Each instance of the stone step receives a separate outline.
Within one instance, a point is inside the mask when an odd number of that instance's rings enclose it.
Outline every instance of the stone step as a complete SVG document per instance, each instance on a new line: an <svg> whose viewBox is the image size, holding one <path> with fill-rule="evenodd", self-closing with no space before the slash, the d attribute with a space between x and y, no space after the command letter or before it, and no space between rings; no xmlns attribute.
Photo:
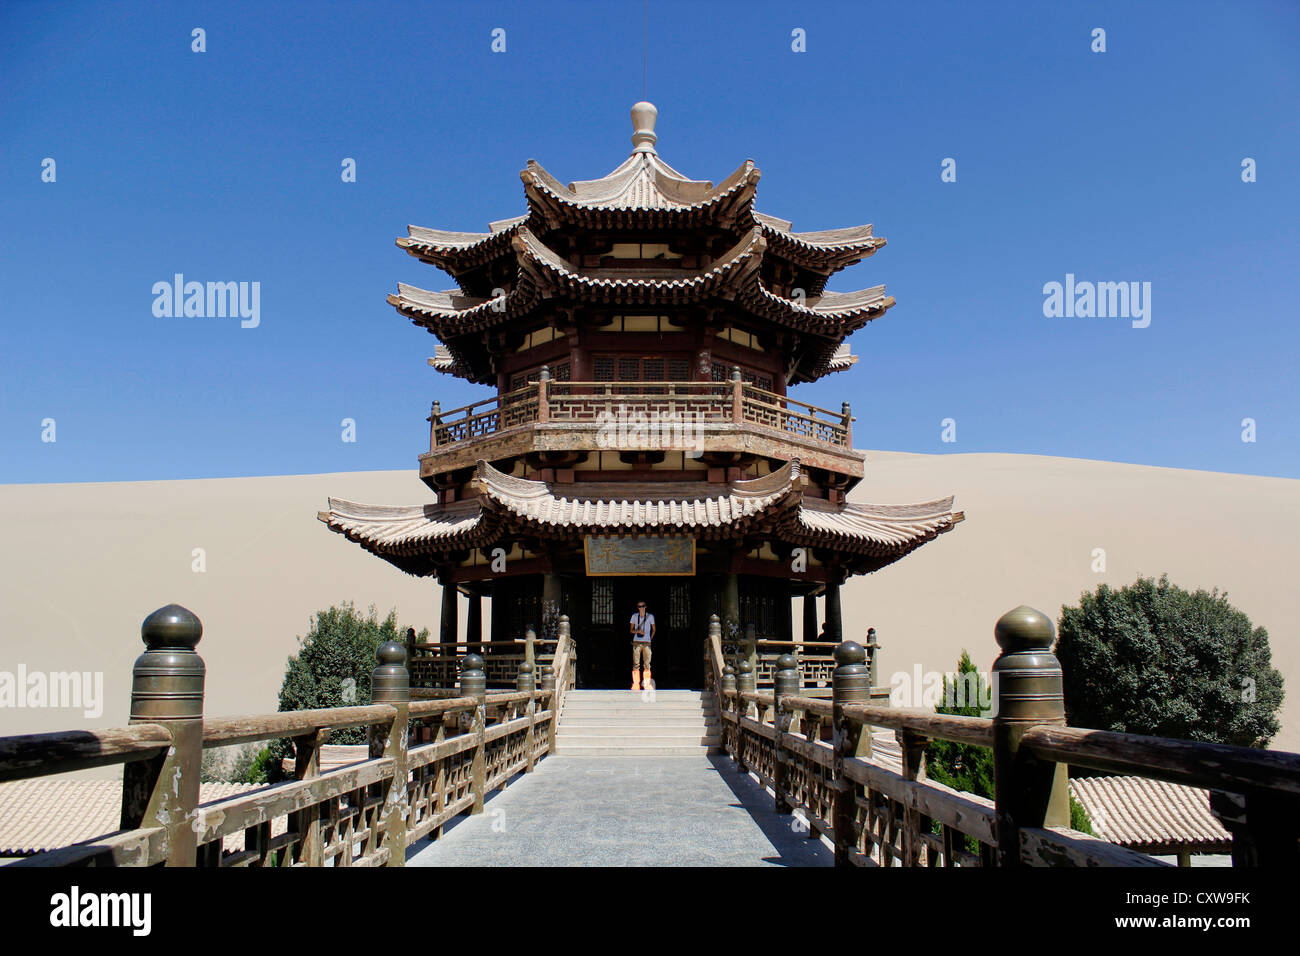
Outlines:
<svg viewBox="0 0 1300 956"><path fill-rule="evenodd" d="M566 693L566 699L578 700L607 698L640 693L640 691L634 691L629 688L625 688L594 690L571 690ZM666 699L680 699L701 700L705 699L705 692L688 690L668 689L656 687L654 692L660 697Z"/></svg>
<svg viewBox="0 0 1300 956"><path fill-rule="evenodd" d="M557 737L557 748L562 751L569 746L602 746L621 750L645 747L706 746L719 744L720 738L716 735L709 735L697 732L692 734L657 734L636 735L572 733L561 732Z"/></svg>
<svg viewBox="0 0 1300 956"><path fill-rule="evenodd" d="M611 711L629 711L629 713L698 714L706 713L708 709L698 704L692 704L688 701L683 701L679 704L663 701L657 701L653 704L630 701L606 701L599 703L579 701L564 701L564 714L584 713L601 714Z"/></svg>
<svg viewBox="0 0 1300 956"><path fill-rule="evenodd" d="M713 718L697 715L684 718L661 714L654 715L638 714L613 716L607 715L566 715L561 716L560 726L603 726L646 727L664 726L681 727L703 727L707 725L716 725L721 723Z"/></svg>
<svg viewBox="0 0 1300 956"><path fill-rule="evenodd" d="M694 746L651 746L619 747L575 745L560 746L557 741L557 754L566 757L606 757L675 756L700 756L719 752L719 747L702 745Z"/></svg>

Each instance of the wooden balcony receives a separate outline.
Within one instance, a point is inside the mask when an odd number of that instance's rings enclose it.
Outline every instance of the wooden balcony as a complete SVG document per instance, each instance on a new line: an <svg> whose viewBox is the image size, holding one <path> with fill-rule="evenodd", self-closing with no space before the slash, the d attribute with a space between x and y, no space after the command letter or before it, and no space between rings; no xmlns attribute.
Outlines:
<svg viewBox="0 0 1300 956"><path fill-rule="evenodd" d="M686 449L692 451L740 451L780 458L799 457L806 464L862 477L861 457L852 448L852 416L847 402L838 413L743 383L735 372L728 382L562 382L545 379L479 402L444 412L436 402L430 416L430 452L422 457L422 476L470 465L479 458L490 460L531 451Z"/></svg>

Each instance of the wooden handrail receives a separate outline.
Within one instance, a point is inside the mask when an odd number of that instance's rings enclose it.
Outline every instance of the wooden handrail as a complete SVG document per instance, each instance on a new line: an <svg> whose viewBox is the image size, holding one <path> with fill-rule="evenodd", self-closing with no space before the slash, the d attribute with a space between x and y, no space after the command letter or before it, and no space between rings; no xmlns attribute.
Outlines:
<svg viewBox="0 0 1300 956"><path fill-rule="evenodd" d="M1194 787L1237 792L1270 792L1300 797L1300 754L1276 752L1244 747L1069 727L1040 726L1027 731L1020 746L1040 759L1120 774L1132 774Z"/></svg>
<svg viewBox="0 0 1300 956"><path fill-rule="evenodd" d="M0 782L61 773L155 758L172 744L171 733L162 725L150 723L103 730L81 730L0 737Z"/></svg>

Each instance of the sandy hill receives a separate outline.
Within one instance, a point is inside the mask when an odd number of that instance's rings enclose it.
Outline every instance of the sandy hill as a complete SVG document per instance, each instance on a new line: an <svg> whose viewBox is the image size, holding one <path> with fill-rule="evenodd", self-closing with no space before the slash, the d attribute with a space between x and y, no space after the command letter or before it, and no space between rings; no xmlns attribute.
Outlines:
<svg viewBox="0 0 1300 956"><path fill-rule="evenodd" d="M326 530L315 517L329 495L374 503L406 504L427 499L428 493L412 472L373 472L257 478L117 483L0 486L6 542L0 557L0 670L101 671L104 676L103 716L89 721L80 710L1 710L0 734L126 723L132 662L142 649L138 627L149 611L169 602L182 603L200 615L206 629L200 650L208 665L207 713L214 715L274 711L284 664L315 612L341 600L398 612L401 624L436 629L440 599L437 584L411 578ZM1300 592L1293 580L1300 545L1300 481L1043 457L993 454L919 455L873 451L854 499L888 503L925 500L954 492L967 521L895 566L849 584L845 597L846 630L859 640L871 624L882 642L881 680L899 671L952 669L963 647L986 669L996 653L991 627L1001 613L1023 602L1057 617L1062 606L1103 580L1117 586L1166 571L1183 588L1218 587L1270 634L1275 663L1288 681L1282 731L1273 746L1300 751L1300 651L1291 629L1300 616ZM1107 571L1092 572L1095 548L1106 549ZM198 548L204 549L205 572L192 570Z"/></svg>

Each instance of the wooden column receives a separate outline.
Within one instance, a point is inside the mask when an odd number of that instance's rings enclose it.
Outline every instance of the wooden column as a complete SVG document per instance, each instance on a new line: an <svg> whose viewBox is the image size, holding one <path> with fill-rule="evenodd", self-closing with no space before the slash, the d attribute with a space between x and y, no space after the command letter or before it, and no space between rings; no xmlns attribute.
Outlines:
<svg viewBox="0 0 1300 956"><path fill-rule="evenodd" d="M440 644L445 645L453 645L457 642L458 634L458 611L457 590L455 584L449 581L442 584L440 627Z"/></svg>
<svg viewBox="0 0 1300 956"><path fill-rule="evenodd" d="M553 641L557 639L562 597L562 584L560 576L552 571L543 575L542 619L540 623L542 630L541 636L544 640Z"/></svg>
<svg viewBox="0 0 1300 956"><path fill-rule="evenodd" d="M836 583L827 583L825 596L825 618L826 640L831 642L840 643L844 640L840 595L840 585Z"/></svg>
<svg viewBox="0 0 1300 956"><path fill-rule="evenodd" d="M816 642L818 635L818 617L815 594L805 594L803 600L803 642Z"/></svg>
<svg viewBox="0 0 1300 956"><path fill-rule="evenodd" d="M482 625L482 599L479 593L471 593L468 597L468 605L465 630L465 641L471 645L484 641ZM477 647L470 647L474 651L478 651Z"/></svg>
<svg viewBox="0 0 1300 956"><path fill-rule="evenodd" d="M721 607L722 639L724 643L730 643L734 644L740 642L741 632L739 590L739 575L735 573L725 573L722 578Z"/></svg>

